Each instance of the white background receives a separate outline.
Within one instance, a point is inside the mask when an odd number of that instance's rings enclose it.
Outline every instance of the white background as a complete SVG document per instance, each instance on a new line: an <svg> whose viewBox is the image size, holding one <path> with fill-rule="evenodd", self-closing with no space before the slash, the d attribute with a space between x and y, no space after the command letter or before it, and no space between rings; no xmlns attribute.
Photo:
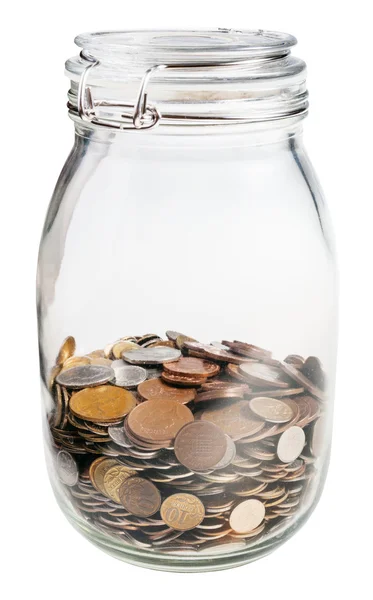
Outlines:
<svg viewBox="0 0 373 600"><path fill-rule="evenodd" d="M2 16L2 61L1 128L2 168L1 251L2 264L1 387L1 461L2 509L0 535L5 571L0 584L5 598L55 598L148 598L227 597L297 599L340 597L369 598L371 591L372 481L371 432L373 396L372 373L372 252L373 248L372 219L372 77L371 38L368 0L338 1L271 0L256 2L203 0L142 2L36 0L32 2L7 3ZM290 32L300 40L294 53L308 62L311 111L305 125L305 142L324 188L334 222L339 253L341 305L340 318L340 343L333 454L323 498L308 524L282 548L263 560L234 570L215 573L182 575L147 571L120 562L100 552L70 527L55 503L46 475L41 438L34 284L38 245L45 212L56 180L73 140L73 124L68 120L65 106L68 83L63 74L64 60L74 54L73 36L91 29L198 27L264 28Z"/></svg>

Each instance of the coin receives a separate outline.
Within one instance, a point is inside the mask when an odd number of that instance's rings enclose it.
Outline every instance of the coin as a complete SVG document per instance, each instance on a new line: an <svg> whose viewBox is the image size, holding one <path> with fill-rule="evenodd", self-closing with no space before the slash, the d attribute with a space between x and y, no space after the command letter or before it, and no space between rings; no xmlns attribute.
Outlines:
<svg viewBox="0 0 373 600"><path fill-rule="evenodd" d="M82 357L72 356L65 361L64 362L61 371L65 371L73 367L87 365L91 363L90 359L87 357Z"/></svg>
<svg viewBox="0 0 373 600"><path fill-rule="evenodd" d="M196 387L207 381L207 378L199 375L191 377L192 376L178 375L174 375L164 370L161 375L162 379L167 383L178 386L187 387Z"/></svg>
<svg viewBox="0 0 373 600"><path fill-rule="evenodd" d="M122 357L127 363L142 365L140 364L151 365L162 364L168 362L172 362L180 358L181 354L180 350L174 348L164 347L157 347L153 348L142 348L138 350L133 350L130 352L126 351L122 353Z"/></svg>
<svg viewBox="0 0 373 600"><path fill-rule="evenodd" d="M249 405L252 412L266 421L273 423L285 423L289 421L293 418L294 414L290 406L283 401L268 397L256 397L249 400Z"/></svg>
<svg viewBox="0 0 373 600"><path fill-rule="evenodd" d="M200 420L192 422L184 426L178 433L175 438L174 451L178 461L192 471L204 471L213 467L224 457L227 447L227 440L223 431L216 425L207 421Z"/></svg>
<svg viewBox="0 0 373 600"><path fill-rule="evenodd" d="M309 391L309 393L317 398L322 401L326 400L326 396L324 392L319 388L299 370L293 366L284 362L282 364L282 370L290 377L300 385ZM55 379L58 380L58 377Z"/></svg>
<svg viewBox="0 0 373 600"><path fill-rule="evenodd" d="M56 365L62 366L65 361L69 358L74 355L76 347L76 343L74 337L68 336L63 342L57 356L56 361Z"/></svg>
<svg viewBox="0 0 373 600"><path fill-rule="evenodd" d="M227 445L225 454L222 458L218 463L214 465L213 469L216 470L224 469L230 465L235 458L236 454L236 447L232 439L226 434L225 433Z"/></svg>
<svg viewBox="0 0 373 600"><path fill-rule="evenodd" d="M168 339L174 342L176 342L176 340L179 336L184 335L179 332L170 330L169 330L165 332Z"/></svg>
<svg viewBox="0 0 373 600"><path fill-rule="evenodd" d="M104 484L104 488L107 495L120 505L121 501L119 494L119 490L124 481L129 477L137 475L136 471L125 466L121 464L117 464L109 468L106 472L103 479Z"/></svg>
<svg viewBox="0 0 373 600"><path fill-rule="evenodd" d="M159 510L161 503L161 496L159 491L155 485L146 479L139 477L130 477L123 482L119 490L119 495L122 505L132 514L141 517L148 517L154 514Z"/></svg>
<svg viewBox="0 0 373 600"><path fill-rule="evenodd" d="M74 486L78 483L79 474L78 467L76 462L70 453L62 449L57 456L57 471L59 479L66 485L70 487Z"/></svg>
<svg viewBox="0 0 373 600"><path fill-rule="evenodd" d="M146 370L144 368L136 366L130 366L122 360L116 360L111 363L111 368L114 370L115 376L114 382L116 386L127 388L129 389L134 388L146 380L147 374Z"/></svg>
<svg viewBox="0 0 373 600"><path fill-rule="evenodd" d="M247 402L239 400L228 404L225 404L204 410L200 418L211 422L215 424L234 440L253 435L261 430L266 425L264 421L254 418L248 414L247 407Z"/></svg>
<svg viewBox="0 0 373 600"><path fill-rule="evenodd" d="M322 367L321 362L317 357L309 356L301 367L302 372L312 383L322 390L324 389L325 385L325 375Z"/></svg>
<svg viewBox="0 0 373 600"><path fill-rule="evenodd" d="M320 417L314 424L312 429L312 433L310 445L311 452L313 456L317 457L321 455L326 441L326 430L325 432L326 425L326 421L325 417Z"/></svg>
<svg viewBox="0 0 373 600"><path fill-rule="evenodd" d="M180 531L185 531L193 529L202 522L205 515L205 510L202 502L194 495L182 493L178 493L170 496L162 503L161 510L161 517L166 524L173 529Z"/></svg>
<svg viewBox="0 0 373 600"><path fill-rule="evenodd" d="M207 402L219 399L230 398L244 398L244 389L237 387L231 386L229 387L217 388L217 387L208 391L203 391L198 393L195 399L196 404L200 403Z"/></svg>
<svg viewBox="0 0 373 600"><path fill-rule="evenodd" d="M181 357L178 361L169 363L164 365L165 371L174 375L192 376L212 377L216 376L220 370L219 366L209 361L193 357Z"/></svg>
<svg viewBox="0 0 373 600"><path fill-rule="evenodd" d="M129 428L134 435L145 441L158 442L174 438L178 432L185 424L194 420L192 412L186 406L167 398L166 400L151 400L138 405L129 415L127 422Z"/></svg>
<svg viewBox="0 0 373 600"><path fill-rule="evenodd" d="M73 414L80 418L99 423L104 423L121 419L135 407L136 401L132 393L119 387L111 386L99 386L94 388L86 388L74 394L70 401L70 409Z"/></svg>
<svg viewBox="0 0 373 600"><path fill-rule="evenodd" d="M302 428L297 426L293 426L288 429L280 436L277 446L277 455L280 461L286 463L291 463L298 458L302 451L305 444L305 434Z"/></svg>
<svg viewBox="0 0 373 600"><path fill-rule="evenodd" d="M238 504L233 510L229 519L230 528L237 533L249 533L258 527L262 522L265 516L265 507L263 503L256 499L249 499Z"/></svg>
<svg viewBox="0 0 373 600"><path fill-rule="evenodd" d="M56 380L59 384L68 388L75 389L97 386L104 384L112 380L115 376L114 371L110 367L91 365L85 365L83 366L78 366L61 372L57 375Z"/></svg>
<svg viewBox="0 0 373 600"><path fill-rule="evenodd" d="M182 404L186 404L194 399L196 395L196 391L193 389L186 389L174 387L163 382L159 377L155 379L149 379L139 384L138 389L137 388L138 393L143 400L161 400L168 399L173 400Z"/></svg>
<svg viewBox="0 0 373 600"><path fill-rule="evenodd" d="M271 352L270 352L259 347L254 345L241 342L237 341L231 342L223 340L222 343L227 346L236 353L241 354L250 358L262 360L271 357Z"/></svg>
<svg viewBox="0 0 373 600"><path fill-rule="evenodd" d="M297 368L302 368L305 362L303 357L299 355L294 354L292 355L288 355L283 361L294 366Z"/></svg>
<svg viewBox="0 0 373 600"><path fill-rule="evenodd" d="M120 341L116 343L115 343L111 349L111 356L115 359L121 359L123 351L124 352L130 352L134 350L138 350L140 348L139 344L133 342L127 341Z"/></svg>
<svg viewBox="0 0 373 600"><path fill-rule="evenodd" d="M90 480L94 487L100 492L106 496L106 492L104 486L104 477L107 471L113 466L118 465L118 461L117 460L104 457L99 457L92 462L89 469L89 474Z"/></svg>
<svg viewBox="0 0 373 600"><path fill-rule="evenodd" d="M289 385L285 378L283 371L279 368L261 363L255 363L252 362L239 365L239 372L245 377L247 381L253 385L280 388L287 388Z"/></svg>
<svg viewBox="0 0 373 600"><path fill-rule="evenodd" d="M108 433L110 437L116 444L125 448L131 447L133 445L126 436L124 430L123 426L121 427L114 427L114 426L108 428Z"/></svg>

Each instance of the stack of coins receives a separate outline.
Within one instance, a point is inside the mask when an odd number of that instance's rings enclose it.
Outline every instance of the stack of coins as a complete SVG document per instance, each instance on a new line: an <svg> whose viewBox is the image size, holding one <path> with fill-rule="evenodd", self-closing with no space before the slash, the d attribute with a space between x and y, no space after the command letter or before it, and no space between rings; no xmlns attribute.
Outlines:
<svg viewBox="0 0 373 600"><path fill-rule="evenodd" d="M289 355L282 361L273 358L269 351L240 341L224 341L207 344L175 331L167 331L165 340L155 334L125 337L83 356L75 356L76 345L73 336L63 342L48 382L53 401L53 410L47 415L58 480L65 488L77 513L94 527L139 548L157 548L167 552L187 551L210 552L223 545L225 549L257 543L280 528L289 526L304 509L319 472L317 459L323 454L326 392L325 374L318 358Z"/></svg>

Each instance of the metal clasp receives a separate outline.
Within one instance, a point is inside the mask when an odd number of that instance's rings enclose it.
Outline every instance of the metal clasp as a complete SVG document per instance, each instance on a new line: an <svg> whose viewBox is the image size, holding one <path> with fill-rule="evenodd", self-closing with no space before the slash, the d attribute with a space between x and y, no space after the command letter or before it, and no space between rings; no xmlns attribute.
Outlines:
<svg viewBox="0 0 373 600"><path fill-rule="evenodd" d="M99 125L120 129L149 129L155 126L161 118L161 114L155 106L148 104L146 91L149 80L154 72L167 67L164 65L158 65L151 68L147 71L142 79L136 103L134 106L128 104L105 100L96 102L93 98L91 89L87 84L88 77L93 68L101 64L97 60L88 58L84 55L84 60L90 60L91 62L85 69L80 79L78 90L77 106L79 115L82 120ZM111 107L129 109L121 114L121 120L117 119L99 118L95 110L100 107Z"/></svg>

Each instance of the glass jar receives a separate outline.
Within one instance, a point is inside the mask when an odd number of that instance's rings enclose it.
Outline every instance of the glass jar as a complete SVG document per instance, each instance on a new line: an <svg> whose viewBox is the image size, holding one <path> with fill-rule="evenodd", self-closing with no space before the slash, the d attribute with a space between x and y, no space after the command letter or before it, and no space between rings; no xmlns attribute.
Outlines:
<svg viewBox="0 0 373 600"><path fill-rule="evenodd" d="M302 142L302 122L308 110L304 63L289 53L296 41L291 35L262 31L221 31L110 32L81 35L75 39L82 52L65 64L71 83L68 108L75 125L75 143L60 176L48 212L41 242L38 275L38 304L44 431L49 474L56 497L69 522L94 543L120 559L157 569L191 571L220 569L243 564L269 553L287 539L308 519L321 493L329 459L337 334L335 257L329 221L322 193Z"/></svg>

